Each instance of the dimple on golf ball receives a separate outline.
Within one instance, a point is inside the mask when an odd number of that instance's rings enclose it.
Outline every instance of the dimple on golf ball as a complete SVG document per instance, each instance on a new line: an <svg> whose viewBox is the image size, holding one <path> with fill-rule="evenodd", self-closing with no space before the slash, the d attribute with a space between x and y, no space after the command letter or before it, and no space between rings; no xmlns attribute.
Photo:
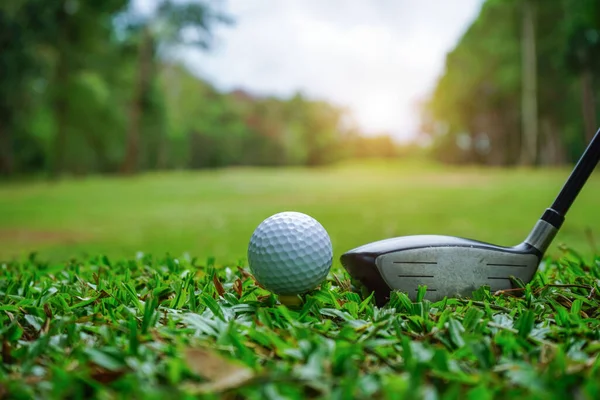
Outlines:
<svg viewBox="0 0 600 400"><path fill-rule="evenodd" d="M248 251L248 260L251 271L258 282L264 287L274 293L281 295L293 295L305 293L313 289L325 279L332 265L333 252L330 237L322 225L315 219L305 214L297 212L281 212L266 219L256 228L250 240Z"/></svg>

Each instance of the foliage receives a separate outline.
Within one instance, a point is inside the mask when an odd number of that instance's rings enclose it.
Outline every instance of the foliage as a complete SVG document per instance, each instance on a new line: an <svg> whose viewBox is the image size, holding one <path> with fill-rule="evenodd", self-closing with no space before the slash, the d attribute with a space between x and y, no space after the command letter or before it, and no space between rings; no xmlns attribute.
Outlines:
<svg viewBox="0 0 600 400"><path fill-rule="evenodd" d="M207 51L215 46L214 28L220 24L233 24L232 18L220 10L219 2L177 2L162 0L151 15L140 15L127 0L96 2L21 0L0 5L0 37L2 68L0 75L0 173L9 174L50 173L54 175L127 172L175 168L179 169L217 167L233 165L324 165L354 154L351 143L346 143L348 133L342 123L349 113L340 107L297 94L288 99L257 96L239 91L221 92L200 77L194 76L178 63L178 55L185 46Z"/></svg>
<svg viewBox="0 0 600 400"><path fill-rule="evenodd" d="M539 135L539 158L541 164L559 164L577 159L585 145L597 128L593 120L600 114L600 106L591 95L586 97L585 93L595 93L600 89L597 60L600 31L600 10L595 1L486 0L478 17L465 33L455 48L447 55L445 69L424 109L423 129L434 141L434 153L439 160L456 163L475 163L499 165L512 165L522 162L519 158L522 136L521 121L524 116L522 112L522 24L524 2L529 1L535 9L534 17L537 66L537 91Z"/></svg>

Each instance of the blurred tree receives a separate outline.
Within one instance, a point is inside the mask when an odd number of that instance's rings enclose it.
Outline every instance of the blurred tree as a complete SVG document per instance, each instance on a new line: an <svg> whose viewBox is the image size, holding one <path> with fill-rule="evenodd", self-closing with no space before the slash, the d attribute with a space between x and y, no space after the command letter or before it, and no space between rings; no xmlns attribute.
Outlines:
<svg viewBox="0 0 600 400"><path fill-rule="evenodd" d="M433 153L437 158L448 162L504 165L523 164L558 164L578 157L584 143L579 132L586 131L588 136L594 133L598 107L595 103L594 94L599 88L595 78L599 75L598 56L598 28L600 3L594 0L568 0L558 1L530 0L488 0L483 4L480 14L446 58L446 67L423 111L422 129L434 142ZM579 103L583 112L586 128L584 128L576 108ZM578 94L575 83L581 88Z"/></svg>
<svg viewBox="0 0 600 400"><path fill-rule="evenodd" d="M287 145L289 142L292 122L289 115L286 115L285 102L273 97L260 98L254 97L244 94L246 105L249 99L252 103L245 107L244 120L248 133L244 146L248 151L243 158L244 164L275 165L284 165L289 162L292 162L288 153L290 149ZM240 97L239 91L236 97ZM298 104L300 108L304 104Z"/></svg>
<svg viewBox="0 0 600 400"><path fill-rule="evenodd" d="M520 145L519 129L521 76L519 67L521 55L519 43L520 32L519 3L515 0L488 0L484 4L477 20L469 27L456 47L447 55L445 71L440 78L426 107L427 121L423 128L440 145L434 147L436 157L447 161L464 162L476 162L500 165L513 164L519 159Z"/></svg>
<svg viewBox="0 0 600 400"><path fill-rule="evenodd" d="M22 2L0 2L0 140L0 174L9 175L13 173L16 167L15 143L17 139L17 132L20 113L26 106L28 101L27 88L38 71L39 65L32 47L40 40L38 31L28 29L32 24L31 16L24 7Z"/></svg>
<svg viewBox="0 0 600 400"><path fill-rule="evenodd" d="M127 0L108 0L100 2L84 2L72 0L46 2L37 0L31 0L29 4L36 7L38 17L46 31L43 44L49 51L52 64L51 91L51 103L54 116L55 130L52 154L53 158L51 169L52 175L58 175L63 172L66 156L66 151L71 113L70 101L71 91L76 84L75 80L79 77L79 73L90 67L91 55L103 48L110 40L112 29L111 20L116 13L124 8L127 4Z"/></svg>
<svg viewBox="0 0 600 400"><path fill-rule="evenodd" d="M17 159L20 168L25 170L35 164L39 168L48 158L53 175L59 175L63 170L66 156L65 152L71 114L69 107L70 92L79 77L78 73L89 67L89 55L106 44L111 32L110 17L126 4L126 0L111 0L98 3L71 1L16 0L0 5L0 34L2 67L4 71L0 72L0 138L2 142L0 153L0 169L10 173L15 167L15 151L23 153ZM51 138L40 138L39 134L30 130L30 120L45 99L49 94L48 103L53 115L52 121L45 121L55 129L48 134L54 137L51 151L44 150L42 142Z"/></svg>
<svg viewBox="0 0 600 400"><path fill-rule="evenodd" d="M522 129L521 163L527 165L533 165L537 164L538 158L538 124L537 83L538 78L537 73L536 30L535 13L536 15L536 3L532 0L521 0L522 28L522 36L521 40L522 46Z"/></svg>
<svg viewBox="0 0 600 400"><path fill-rule="evenodd" d="M600 70L600 3L596 0L564 0L568 18L564 19L567 41L565 53L566 64L570 71L578 75L580 80L582 114L584 122L585 141L590 141L597 129L597 109L595 96L594 73L598 74Z"/></svg>
<svg viewBox="0 0 600 400"><path fill-rule="evenodd" d="M351 156L357 158L392 158L398 156L399 147L394 142L391 136L387 134L379 134L372 136L356 136L351 142Z"/></svg>
<svg viewBox="0 0 600 400"><path fill-rule="evenodd" d="M322 101L318 101L309 103L306 123L305 143L307 150L307 159L306 164L312 166L325 164L329 164L337 159L336 149L339 144L338 134L340 129L340 122L343 116L342 111L338 108L332 105Z"/></svg>
<svg viewBox="0 0 600 400"><path fill-rule="evenodd" d="M538 128L537 162L542 165L558 165L567 161L567 149L573 146L568 127L572 125L575 130L580 129L580 124L573 125L573 121L577 121L576 112L576 102L564 100L572 98L573 80L565 70L563 66L562 54L560 50L563 46L565 32L560 22L564 17L565 11L561 2L552 2L546 3L536 0L536 67L537 83L536 96Z"/></svg>
<svg viewBox="0 0 600 400"><path fill-rule="evenodd" d="M174 61L183 45L209 49L213 40L211 33L216 23L228 22L227 18L215 11L214 4L161 1L155 13L147 18L133 13L129 0L109 0L101 2L85 2L78 0L13 0L0 4L0 173L5 174L49 171L51 175L124 172L169 168L202 168L235 165L323 165L346 157L359 155L359 148L366 155L390 156L392 147L387 138L373 138L360 143L360 130L349 122L348 110L298 94L287 98L255 96L239 90L224 94Z"/></svg>
<svg viewBox="0 0 600 400"><path fill-rule="evenodd" d="M137 75L135 79L133 93L129 110L125 156L120 170L125 173L131 173L137 170L139 161L141 132L141 121L143 116L145 103L148 99L151 89L151 85L157 70L157 66L163 54L176 47L183 46L193 46L203 49L208 49L212 43L211 32L215 23L231 23L230 18L224 14L215 10L205 2L183 3L177 3L170 0L162 0L155 11L149 18L140 20L133 29L135 39L138 43Z"/></svg>
<svg viewBox="0 0 600 400"><path fill-rule="evenodd" d="M297 93L289 101L285 114L287 122L285 132L285 137L282 138L287 162L293 164L309 165L310 166L328 164L339 159L341 154L342 141L347 132L343 124L348 112L341 108L323 101L311 100L304 97L301 93Z"/></svg>

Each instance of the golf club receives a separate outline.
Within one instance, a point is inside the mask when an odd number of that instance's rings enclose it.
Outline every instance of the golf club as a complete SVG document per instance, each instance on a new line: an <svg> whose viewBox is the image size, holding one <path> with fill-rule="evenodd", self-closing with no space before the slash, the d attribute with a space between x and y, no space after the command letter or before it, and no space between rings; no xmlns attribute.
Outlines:
<svg viewBox="0 0 600 400"><path fill-rule="evenodd" d="M425 300L438 301L446 297L468 297L476 290L486 284L493 291L513 289L513 276L525 283L531 282L540 262L564 221L566 214L600 159L600 130L598 130L550 208L546 210L523 242L513 247L504 247L464 238L434 235L420 235L399 237L374 242L351 250L341 255L341 263L350 275L375 295L377 304L382 305L387 302L392 291L404 291L414 302L419 286L426 285Z"/></svg>

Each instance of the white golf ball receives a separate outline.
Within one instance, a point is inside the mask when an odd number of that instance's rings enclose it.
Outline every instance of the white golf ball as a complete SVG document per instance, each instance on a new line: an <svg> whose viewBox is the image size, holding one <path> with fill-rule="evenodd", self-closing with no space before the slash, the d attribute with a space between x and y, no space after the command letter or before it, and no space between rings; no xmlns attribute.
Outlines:
<svg viewBox="0 0 600 400"><path fill-rule="evenodd" d="M333 253L331 241L327 232L320 223L313 218L305 214L297 212L282 212L269 217L258 226L251 237L248 250L248 260L250 268L254 276L261 285L272 292L281 295L292 295L301 294L313 289L325 279L332 264Z"/></svg>

